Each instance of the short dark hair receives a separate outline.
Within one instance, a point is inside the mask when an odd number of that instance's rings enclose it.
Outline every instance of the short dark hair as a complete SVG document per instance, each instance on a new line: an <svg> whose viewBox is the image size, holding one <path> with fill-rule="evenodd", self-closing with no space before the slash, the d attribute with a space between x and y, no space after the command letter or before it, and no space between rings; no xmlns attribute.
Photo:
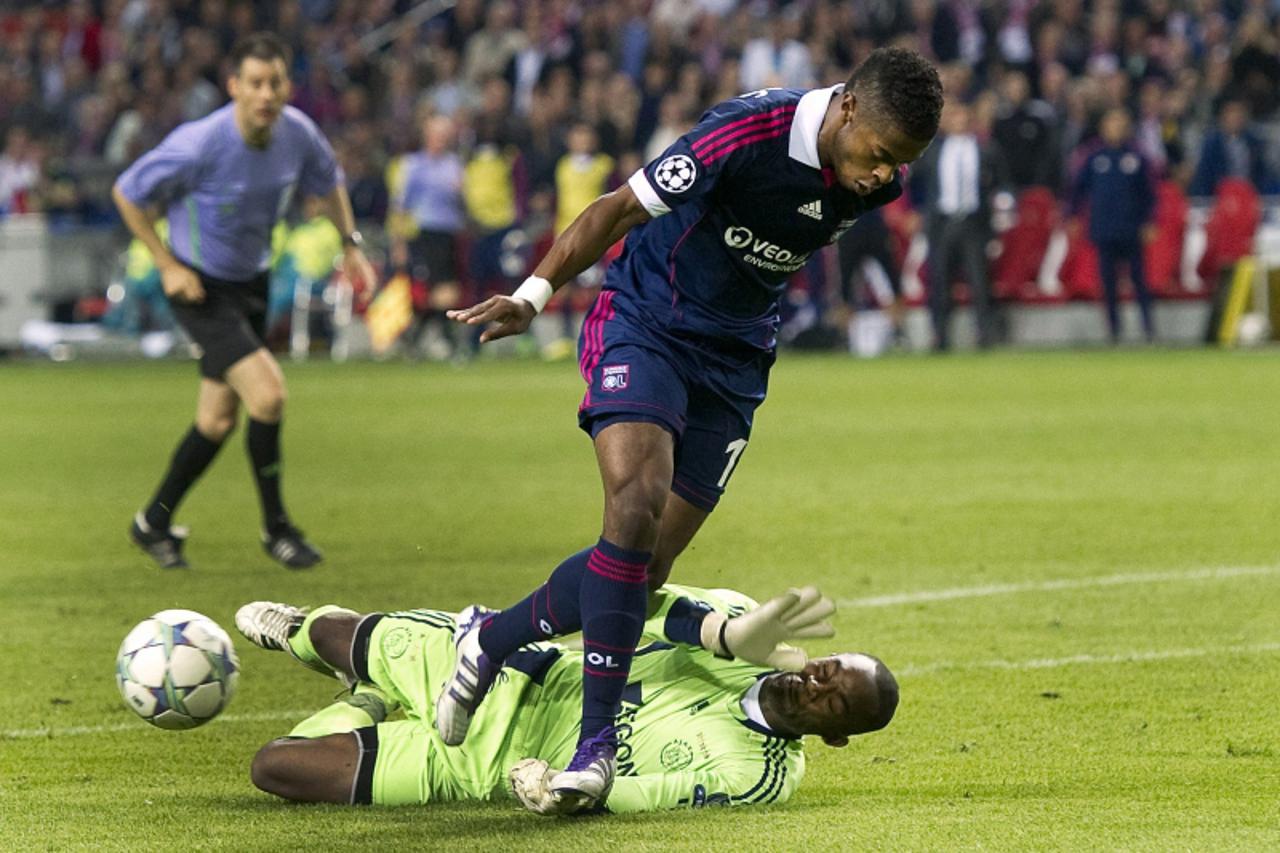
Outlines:
<svg viewBox="0 0 1280 853"><path fill-rule="evenodd" d="M246 35L237 40L231 49L230 58L232 73L238 74L245 59L253 58L265 61L283 60L287 70L292 61L292 54L290 49L279 36L271 32L261 31Z"/></svg>
<svg viewBox="0 0 1280 853"><path fill-rule="evenodd" d="M915 140L925 141L933 138L937 131L943 103L943 88L936 68L919 53L905 48L886 47L876 49L855 69L846 85L846 90L853 92L860 106L865 103L873 113L881 113L904 133Z"/></svg>
<svg viewBox="0 0 1280 853"><path fill-rule="evenodd" d="M899 689L896 679L887 667L879 659L873 658L877 662L875 679L879 700L877 710L869 722L870 726L866 731L874 731L882 729L887 726L892 719L899 703Z"/></svg>

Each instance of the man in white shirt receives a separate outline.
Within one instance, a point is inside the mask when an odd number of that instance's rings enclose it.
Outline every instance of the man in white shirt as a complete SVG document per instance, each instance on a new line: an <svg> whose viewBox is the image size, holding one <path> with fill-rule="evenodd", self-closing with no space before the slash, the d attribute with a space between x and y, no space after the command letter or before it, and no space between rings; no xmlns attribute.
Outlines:
<svg viewBox="0 0 1280 853"><path fill-rule="evenodd" d="M944 351L950 349L951 288L958 271L970 289L972 304L977 316L979 346L985 348L996 342L995 320L986 247L991 237L991 199L1007 182L1005 166L997 147L979 140L972 126L972 108L962 101L949 101L943 111L940 135L916 166L911 169L910 186L913 203L923 215L929 248L929 305L935 332L935 350Z"/></svg>

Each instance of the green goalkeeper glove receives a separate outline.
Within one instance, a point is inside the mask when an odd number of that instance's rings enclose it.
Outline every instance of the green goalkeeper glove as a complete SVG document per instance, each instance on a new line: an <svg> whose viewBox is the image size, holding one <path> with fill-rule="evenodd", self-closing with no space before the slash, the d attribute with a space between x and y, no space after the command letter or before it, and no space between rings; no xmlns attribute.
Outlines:
<svg viewBox="0 0 1280 853"><path fill-rule="evenodd" d="M803 650L786 645L784 641L834 636L834 630L826 619L835 612L835 605L815 587L809 586L801 589L793 589L766 602L758 608L731 618L722 613L712 612L705 617L700 630L701 645L721 658L737 658L756 665L797 672L807 663L807 656Z"/></svg>

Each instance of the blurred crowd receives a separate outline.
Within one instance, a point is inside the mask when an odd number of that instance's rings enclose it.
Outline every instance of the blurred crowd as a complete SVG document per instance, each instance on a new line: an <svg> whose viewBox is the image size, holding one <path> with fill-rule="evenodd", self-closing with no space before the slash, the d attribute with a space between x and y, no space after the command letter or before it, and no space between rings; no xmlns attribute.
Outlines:
<svg viewBox="0 0 1280 853"><path fill-rule="evenodd" d="M867 52L886 43L913 46L939 63L949 100L967 104L966 131L1001 158L1001 183L1012 193L1041 186L1069 205L1080 169L1100 144L1099 125L1110 109L1128 113L1132 144L1157 179L1174 183L1191 196L1209 196L1224 177L1240 177L1264 194L1280 189L1276 126L1280 104L1280 3L1273 0L650 0L464 0L424 4L444 11L406 27L418 0L96 0L24 4L0 17L0 211L43 210L55 218L84 223L113 221L107 191L115 174L180 122L198 118L225 102L226 51L238 36L260 28L277 32L293 47L293 103L320 124L340 155L359 220L388 226L388 256L394 264L428 266L445 303L452 285L506 282L522 273L527 257L601 192L614 187L693 124L705 106L738 93L770 86L810 87L842 81Z"/></svg>

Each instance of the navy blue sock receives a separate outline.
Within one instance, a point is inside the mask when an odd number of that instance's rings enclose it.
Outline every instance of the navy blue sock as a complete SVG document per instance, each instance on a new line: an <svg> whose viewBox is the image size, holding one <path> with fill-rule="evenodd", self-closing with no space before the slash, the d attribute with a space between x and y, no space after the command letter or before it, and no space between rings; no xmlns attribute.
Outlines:
<svg viewBox="0 0 1280 853"><path fill-rule="evenodd" d="M601 538L590 555L581 584L580 605L584 642L582 739L593 737L615 724L635 651L645 620L647 601L646 569L652 553L619 548Z"/></svg>
<svg viewBox="0 0 1280 853"><path fill-rule="evenodd" d="M528 643L576 632L582 627L579 605L580 589L589 558L594 550L592 546L565 559L554 571L546 582L525 599L495 615L482 627L479 637L480 646L491 659L499 662Z"/></svg>
<svg viewBox="0 0 1280 853"><path fill-rule="evenodd" d="M713 610L708 606L680 596L670 607L664 622L664 633L669 640L694 647L701 647L701 628L704 620Z"/></svg>

